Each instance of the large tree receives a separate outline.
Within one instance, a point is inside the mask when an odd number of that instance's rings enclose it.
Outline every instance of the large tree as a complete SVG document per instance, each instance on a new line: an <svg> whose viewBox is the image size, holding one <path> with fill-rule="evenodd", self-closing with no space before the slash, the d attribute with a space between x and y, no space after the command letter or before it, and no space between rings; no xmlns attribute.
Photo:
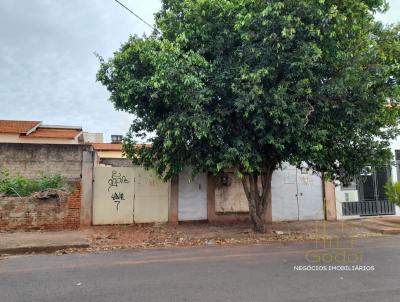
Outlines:
<svg viewBox="0 0 400 302"><path fill-rule="evenodd" d="M383 0L163 0L161 11L156 16L156 31L150 36L132 37L107 61L102 60L97 79L107 87L111 94L110 100L117 109L127 111L135 116L128 138L147 139L150 144L141 148L133 147L129 139L125 147L127 153L134 162L153 169L165 179L175 176L185 167L191 167L194 174L207 171L217 174L228 168L233 168L241 179L249 203L250 217L257 231L264 231L264 214L271 200L271 180L273 172L285 161L298 166L303 164L331 179L346 179L359 173L367 165L381 164L390 158L389 142L398 132L399 69L399 27L385 27L374 20L374 14L386 8Z"/></svg>

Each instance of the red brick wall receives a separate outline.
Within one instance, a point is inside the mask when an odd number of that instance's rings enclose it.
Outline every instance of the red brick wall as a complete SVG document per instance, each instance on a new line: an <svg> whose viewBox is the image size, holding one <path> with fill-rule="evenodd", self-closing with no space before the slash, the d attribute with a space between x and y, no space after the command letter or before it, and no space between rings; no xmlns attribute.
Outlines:
<svg viewBox="0 0 400 302"><path fill-rule="evenodd" d="M30 197L0 197L0 230L36 230L38 229L49 230L75 229L79 228L80 223L81 183L75 183L75 188L73 192L67 196L43 200L33 199Z"/></svg>
<svg viewBox="0 0 400 302"><path fill-rule="evenodd" d="M74 192L72 193L68 196L67 209L67 215L65 216L64 223L64 228L67 229L75 229L79 228L80 224L80 218L81 196L81 183L76 183Z"/></svg>

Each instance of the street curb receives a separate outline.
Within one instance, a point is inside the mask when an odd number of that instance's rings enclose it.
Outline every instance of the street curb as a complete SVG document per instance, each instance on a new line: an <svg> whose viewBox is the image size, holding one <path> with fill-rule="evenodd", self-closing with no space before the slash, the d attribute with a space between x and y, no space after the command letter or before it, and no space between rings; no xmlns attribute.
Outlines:
<svg viewBox="0 0 400 302"><path fill-rule="evenodd" d="M17 255L21 254L40 253L52 253L61 250L73 248L87 248L91 246L88 244L68 244L66 245L42 246L26 246L22 247L8 248L0 249L0 255Z"/></svg>
<svg viewBox="0 0 400 302"><path fill-rule="evenodd" d="M363 227L370 231L377 233L384 234L392 235L396 235L400 234L400 227L386 224L385 223L377 222L373 222L375 223L363 224Z"/></svg>

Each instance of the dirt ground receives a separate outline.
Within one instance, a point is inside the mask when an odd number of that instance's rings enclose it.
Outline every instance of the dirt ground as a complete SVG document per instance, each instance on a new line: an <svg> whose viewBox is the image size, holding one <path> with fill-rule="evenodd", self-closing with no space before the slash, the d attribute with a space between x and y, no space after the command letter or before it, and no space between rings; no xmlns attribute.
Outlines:
<svg viewBox="0 0 400 302"><path fill-rule="evenodd" d="M318 221L286 222L279 222L273 223L265 234L254 233L249 223L224 224L219 225L206 223L185 223L176 225L172 224L152 224L119 226L94 226L87 230L91 247L97 249L138 248L207 245L238 244L265 243L278 241L311 240L319 240L335 238L348 238L371 237L382 236L382 234L373 230L366 228L364 220L353 220L355 221L334 222Z"/></svg>
<svg viewBox="0 0 400 302"><path fill-rule="evenodd" d="M400 217L391 216L333 222L319 221L284 222L276 222L269 226L266 234L254 233L249 223L222 224L196 223L171 224L167 223L102 226L94 226L78 230L64 231L0 232L0 260L2 259L1 255L8 255L47 252L54 252L58 255L69 253L107 251L117 249L129 249L216 245L265 244L279 243L283 244L289 241L305 241L337 239L362 238L396 235L400 234Z"/></svg>

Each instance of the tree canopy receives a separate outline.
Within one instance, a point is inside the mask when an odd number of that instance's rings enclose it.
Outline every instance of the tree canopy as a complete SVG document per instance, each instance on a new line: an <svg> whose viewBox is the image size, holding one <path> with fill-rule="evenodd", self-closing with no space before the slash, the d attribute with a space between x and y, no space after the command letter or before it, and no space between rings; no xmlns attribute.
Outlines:
<svg viewBox="0 0 400 302"><path fill-rule="evenodd" d="M374 12L385 10L386 4L384 0L264 0L163 0L161 11L156 14L156 25L159 30L150 36L140 37L133 36L107 61L102 60L97 78L111 93L110 99L116 108L134 114L135 118L131 126L129 138L150 136L151 146L136 149L126 144L126 152L136 163L152 168L165 178L170 178L189 165L195 173L206 171L217 173L232 167L241 175L262 175L263 171L272 171L285 161L299 166L303 163L333 179L345 179L360 172L365 165L381 164L390 158L389 141L398 134L398 112L400 68L400 28L396 26L384 26L374 19Z"/></svg>

